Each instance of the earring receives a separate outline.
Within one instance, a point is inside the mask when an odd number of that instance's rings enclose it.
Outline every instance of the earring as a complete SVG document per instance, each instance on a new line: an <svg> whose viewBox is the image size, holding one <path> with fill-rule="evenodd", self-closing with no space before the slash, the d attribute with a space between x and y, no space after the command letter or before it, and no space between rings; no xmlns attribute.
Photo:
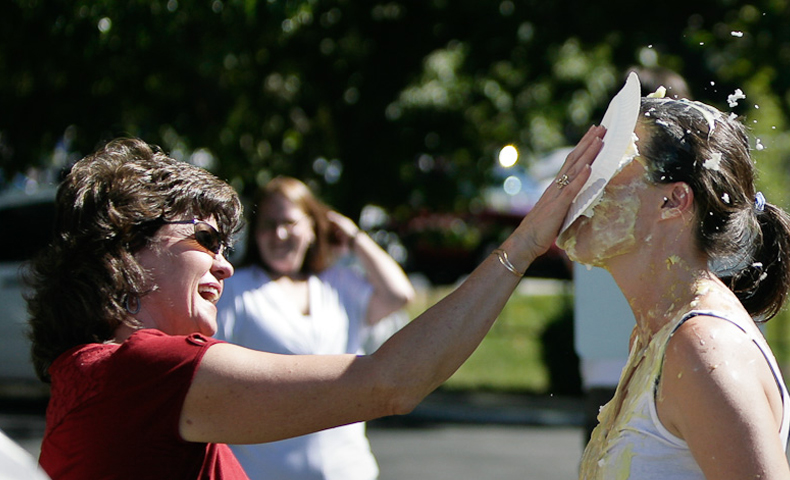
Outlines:
<svg viewBox="0 0 790 480"><path fill-rule="evenodd" d="M138 314L141 308L141 303L137 297L134 297L135 309L131 308L130 303L130 299L133 297L127 294L124 299L124 306L127 312L132 315Z"/></svg>

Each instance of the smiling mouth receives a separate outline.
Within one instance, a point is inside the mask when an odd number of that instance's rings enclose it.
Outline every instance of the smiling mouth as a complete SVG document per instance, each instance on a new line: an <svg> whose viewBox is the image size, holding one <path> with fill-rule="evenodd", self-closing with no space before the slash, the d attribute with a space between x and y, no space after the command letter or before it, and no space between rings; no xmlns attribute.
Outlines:
<svg viewBox="0 0 790 480"><path fill-rule="evenodd" d="M198 292L202 298L214 304L216 304L219 300L221 295L221 291L218 287L210 285L202 285L198 287Z"/></svg>

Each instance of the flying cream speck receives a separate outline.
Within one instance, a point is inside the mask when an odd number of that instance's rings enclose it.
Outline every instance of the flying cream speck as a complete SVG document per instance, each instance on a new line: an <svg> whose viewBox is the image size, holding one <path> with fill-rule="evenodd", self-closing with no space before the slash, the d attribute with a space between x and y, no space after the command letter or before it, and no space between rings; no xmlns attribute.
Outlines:
<svg viewBox="0 0 790 480"><path fill-rule="evenodd" d="M706 159L704 163L702 167L714 170L719 170L722 156L720 152L713 152L710 158Z"/></svg>
<svg viewBox="0 0 790 480"><path fill-rule="evenodd" d="M739 89L736 89L734 93L729 95L727 99L728 104L730 107L734 107L738 105L738 101L746 98L746 96L742 90L738 88Z"/></svg>

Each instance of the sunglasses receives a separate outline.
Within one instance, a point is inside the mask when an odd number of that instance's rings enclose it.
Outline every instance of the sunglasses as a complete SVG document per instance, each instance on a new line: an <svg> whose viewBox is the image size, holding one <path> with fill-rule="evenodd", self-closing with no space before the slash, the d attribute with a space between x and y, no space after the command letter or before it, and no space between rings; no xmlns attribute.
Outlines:
<svg viewBox="0 0 790 480"><path fill-rule="evenodd" d="M194 224L194 236L198 244L215 254L219 254L228 250L228 246L226 242L222 240L221 234L209 223L195 219L190 220L176 221L163 221L164 224Z"/></svg>

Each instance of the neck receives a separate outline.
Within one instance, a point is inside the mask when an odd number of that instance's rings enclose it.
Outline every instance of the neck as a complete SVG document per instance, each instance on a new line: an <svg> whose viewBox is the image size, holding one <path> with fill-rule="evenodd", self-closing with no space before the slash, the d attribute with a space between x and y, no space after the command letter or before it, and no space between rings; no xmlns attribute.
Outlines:
<svg viewBox="0 0 790 480"><path fill-rule="evenodd" d="M309 276L308 274L303 273L300 271L283 272L277 271L267 266L263 265L263 269L271 280L276 281L282 281L299 282L306 281Z"/></svg>
<svg viewBox="0 0 790 480"><path fill-rule="evenodd" d="M655 333L679 314L697 306L704 287L712 282L719 282L707 268L707 259L692 247L692 242L679 238L646 240L634 252L614 258L606 263L605 268L610 272L626 298L635 316L638 331L651 335Z"/></svg>

